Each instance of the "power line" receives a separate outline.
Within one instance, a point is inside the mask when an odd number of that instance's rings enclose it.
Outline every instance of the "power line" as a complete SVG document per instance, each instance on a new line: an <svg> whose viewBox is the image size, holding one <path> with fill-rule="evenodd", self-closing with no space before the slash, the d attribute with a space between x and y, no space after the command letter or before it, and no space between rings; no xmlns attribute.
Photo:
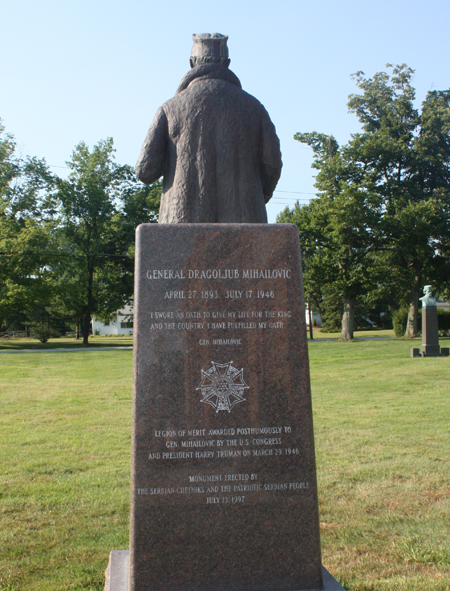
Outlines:
<svg viewBox="0 0 450 591"><path fill-rule="evenodd" d="M282 193L299 194L312 195L316 195L316 193L307 192L291 191L275 190L274 192L278 193Z"/></svg>
<svg viewBox="0 0 450 591"><path fill-rule="evenodd" d="M295 203L297 201L310 201L312 200L307 197L290 197L292 198L286 197L272 197L271 201L279 202L280 201L287 201L291 203Z"/></svg>

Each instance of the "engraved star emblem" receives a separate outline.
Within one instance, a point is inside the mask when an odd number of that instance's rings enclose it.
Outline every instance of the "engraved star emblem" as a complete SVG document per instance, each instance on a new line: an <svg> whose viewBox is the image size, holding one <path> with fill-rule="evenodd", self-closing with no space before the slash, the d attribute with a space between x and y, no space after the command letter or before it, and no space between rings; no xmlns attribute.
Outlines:
<svg viewBox="0 0 450 591"><path fill-rule="evenodd" d="M243 378L243 369L239 370L232 366L232 361L225 364L219 364L212 361L212 367L205 371L201 370L201 382L196 389L201 391L202 397L201 401L211 405L215 409L217 413L222 410L230 412L234 406L246 400L243 396L244 390L249 388Z"/></svg>

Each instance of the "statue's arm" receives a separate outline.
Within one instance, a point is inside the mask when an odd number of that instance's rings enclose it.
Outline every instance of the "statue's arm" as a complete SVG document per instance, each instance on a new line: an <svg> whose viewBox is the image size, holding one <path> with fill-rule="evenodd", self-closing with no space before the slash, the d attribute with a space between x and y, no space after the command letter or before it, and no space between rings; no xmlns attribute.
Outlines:
<svg viewBox="0 0 450 591"><path fill-rule="evenodd" d="M280 147L280 143L274 126L266 110L263 108L261 124L261 173L264 196L266 204L272 196L281 174L282 164Z"/></svg>
<svg viewBox="0 0 450 591"><path fill-rule="evenodd" d="M136 175L144 184L149 184L157 180L162 176L164 172L167 149L168 130L167 118L162 106L156 114L151 126L148 132L143 145L135 168Z"/></svg>

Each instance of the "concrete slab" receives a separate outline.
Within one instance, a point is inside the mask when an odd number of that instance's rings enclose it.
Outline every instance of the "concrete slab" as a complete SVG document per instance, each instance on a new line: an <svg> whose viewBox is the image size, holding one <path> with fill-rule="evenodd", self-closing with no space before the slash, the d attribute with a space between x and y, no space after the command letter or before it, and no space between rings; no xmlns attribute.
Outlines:
<svg viewBox="0 0 450 591"><path fill-rule="evenodd" d="M129 556L129 550L119 550L110 552L109 563L105 575L105 579L106 579L104 591L128 591Z"/></svg>

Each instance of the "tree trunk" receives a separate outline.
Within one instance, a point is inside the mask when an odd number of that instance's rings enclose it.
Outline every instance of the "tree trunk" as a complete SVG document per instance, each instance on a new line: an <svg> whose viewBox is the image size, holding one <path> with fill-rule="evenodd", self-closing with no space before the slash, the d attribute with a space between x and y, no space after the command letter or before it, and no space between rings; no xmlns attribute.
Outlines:
<svg viewBox="0 0 450 591"><path fill-rule="evenodd" d="M85 316L82 320L83 324L83 345L89 345L88 340L90 332L91 324L91 318L93 307L93 279L94 269L88 265L88 281L87 308Z"/></svg>
<svg viewBox="0 0 450 591"><path fill-rule="evenodd" d="M87 312L85 317L83 318L82 319L82 325L83 341L83 345L87 345L89 344L88 337L89 339L90 329L90 324L91 320L89 312Z"/></svg>
<svg viewBox="0 0 450 591"><path fill-rule="evenodd" d="M75 336L76 340L79 340L80 336L80 322L78 318L77 317L76 323L76 327Z"/></svg>
<svg viewBox="0 0 450 591"><path fill-rule="evenodd" d="M353 338L354 321L355 301L347 297L344 301L344 306L342 320L342 327L340 339L343 340L352 340Z"/></svg>
<svg viewBox="0 0 450 591"><path fill-rule="evenodd" d="M417 336L418 330L418 313L419 297L420 291L414 291L409 293L409 306L407 322L406 326L405 337L411 338Z"/></svg>

